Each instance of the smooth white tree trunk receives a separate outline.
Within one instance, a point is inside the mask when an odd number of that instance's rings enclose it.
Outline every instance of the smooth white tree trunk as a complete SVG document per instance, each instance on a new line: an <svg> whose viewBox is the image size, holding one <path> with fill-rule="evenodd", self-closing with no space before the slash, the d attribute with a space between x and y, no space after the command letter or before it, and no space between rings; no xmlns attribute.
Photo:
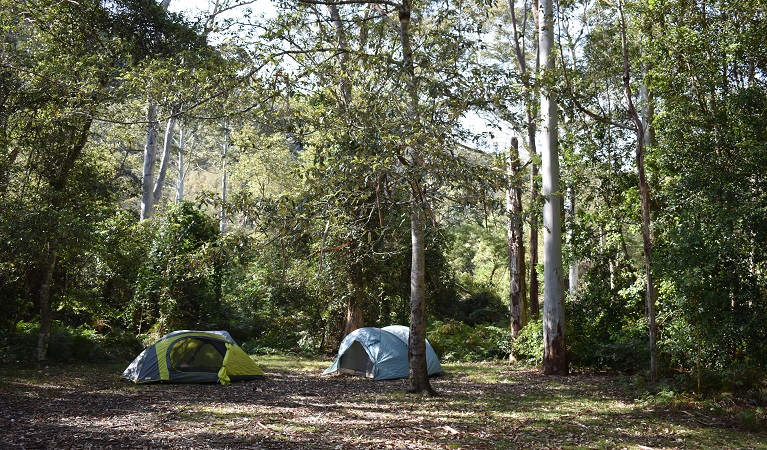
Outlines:
<svg viewBox="0 0 767 450"><path fill-rule="evenodd" d="M147 128L142 177L142 189L140 213L140 220L144 220L152 216L154 211L154 207L158 198L155 191L157 184L154 183L154 174L157 150L157 114L155 100L149 97L147 108L146 121L147 119ZM162 0L159 6L167 11L169 4L171 0Z"/></svg>
<svg viewBox="0 0 767 450"><path fill-rule="evenodd" d="M176 118L175 113L170 116L167 121L164 139L163 152L162 152L160 165L153 189L153 205L157 205L162 197L162 192L169 163L172 147L172 143L175 130Z"/></svg>
<svg viewBox="0 0 767 450"><path fill-rule="evenodd" d="M561 210L562 195L560 189L560 179L558 155L558 127L556 94L548 83L543 83L540 98L542 170L542 194L544 198L543 220L544 246L544 295L543 318L544 351L543 370L545 374L556 375L567 375L569 371L566 351L565 330L563 263L562 259ZM541 57L545 70L544 75L552 75L555 68L554 15L553 0L541 0L540 5L540 16L539 46Z"/></svg>
<svg viewBox="0 0 767 450"><path fill-rule="evenodd" d="M183 126L179 128L178 158L178 176L176 186L176 203L181 202L184 198L185 169L184 155L185 147L185 138Z"/></svg>
<svg viewBox="0 0 767 450"><path fill-rule="evenodd" d="M229 148L229 133L228 124L224 123L225 133L222 153L221 172L222 170L221 179L221 205L219 230L222 235L227 231L227 219L226 206L225 204L227 200L227 159Z"/></svg>
<svg viewBox="0 0 767 450"><path fill-rule="evenodd" d="M574 227L576 223L576 201L574 188L570 187L568 190L568 207L567 211L570 216L570 225L568 228L568 241L573 249L574 247ZM576 294L577 290L579 275L579 267L578 260L573 256L572 262L570 260L569 273L569 292L570 298L574 298Z"/></svg>
<svg viewBox="0 0 767 450"><path fill-rule="evenodd" d="M153 100L148 101L146 116L147 127L142 176L142 191L140 217L142 221L152 216L154 207L153 196L153 188L154 174L157 146L157 117L156 106Z"/></svg>

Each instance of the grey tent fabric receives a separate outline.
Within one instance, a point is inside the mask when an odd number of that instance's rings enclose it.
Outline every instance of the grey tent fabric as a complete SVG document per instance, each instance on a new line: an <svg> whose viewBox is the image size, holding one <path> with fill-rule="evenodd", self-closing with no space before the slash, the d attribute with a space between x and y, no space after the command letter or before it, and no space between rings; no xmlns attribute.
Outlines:
<svg viewBox="0 0 767 450"><path fill-rule="evenodd" d="M346 336L340 344L338 354L333 363L322 374L326 375L344 373L364 376L378 380L405 378L409 376L408 359L408 347L409 329L404 326L389 326L384 328L368 327L357 329ZM442 369L436 354L427 340L427 367L429 376L441 373Z"/></svg>

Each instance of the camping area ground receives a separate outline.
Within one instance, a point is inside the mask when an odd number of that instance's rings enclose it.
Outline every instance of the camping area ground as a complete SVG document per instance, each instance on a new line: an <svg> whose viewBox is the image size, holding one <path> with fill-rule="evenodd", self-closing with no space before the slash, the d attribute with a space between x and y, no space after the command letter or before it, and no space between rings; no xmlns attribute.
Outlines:
<svg viewBox="0 0 767 450"><path fill-rule="evenodd" d="M737 406L734 401L702 401L661 394L643 396L638 385L619 375L575 374L568 377L543 376L532 370L519 370L503 364L445 364L446 374L431 381L441 396L426 399L405 394L406 380L376 382L354 377L319 377L330 361L274 356L256 358L266 373L265 379L228 385L136 385L120 380L121 365L86 365L0 370L0 448L37 449L140 449L144 448L191 449L451 449L532 448L699 449L704 448L767 449L767 432L760 428L762 410Z"/></svg>

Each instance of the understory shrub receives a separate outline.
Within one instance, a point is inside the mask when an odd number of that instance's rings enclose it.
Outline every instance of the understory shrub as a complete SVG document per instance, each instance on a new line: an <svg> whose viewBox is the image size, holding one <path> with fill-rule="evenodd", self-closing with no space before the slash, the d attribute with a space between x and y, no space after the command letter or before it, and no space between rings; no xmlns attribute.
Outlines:
<svg viewBox="0 0 767 450"><path fill-rule="evenodd" d="M55 326L51 334L47 353L49 361L62 363L71 362L130 361L145 347L135 335L122 330L112 330L103 334L87 328L74 328ZM21 364L27 364L36 362L39 324L29 323L22 323L17 326L16 332L5 336L0 351L0 361Z"/></svg>
<svg viewBox="0 0 767 450"><path fill-rule="evenodd" d="M459 321L449 321L445 322L435 321L430 326L427 332L427 338L437 354L442 361L480 361L508 357L511 345L510 330L491 325L479 325L471 326Z"/></svg>
<svg viewBox="0 0 767 450"><path fill-rule="evenodd" d="M520 331L519 335L512 348L512 353L515 359L520 363L531 366L538 366L542 365L544 348L543 335L542 319L538 318L527 323Z"/></svg>

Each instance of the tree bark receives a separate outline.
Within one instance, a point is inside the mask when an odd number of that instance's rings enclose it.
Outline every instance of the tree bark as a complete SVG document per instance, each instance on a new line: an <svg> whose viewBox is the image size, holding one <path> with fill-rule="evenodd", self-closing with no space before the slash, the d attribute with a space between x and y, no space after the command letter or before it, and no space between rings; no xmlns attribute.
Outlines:
<svg viewBox="0 0 767 450"><path fill-rule="evenodd" d="M540 315L539 292L539 288L537 268L538 260L538 241L539 237L537 220L531 217L530 221L529 246L530 276L529 274L529 295L530 317L537 317ZM530 200L532 204L539 201L538 194L538 182L537 184L538 169L537 164L531 164L530 179ZM533 140L535 139L533 134Z"/></svg>
<svg viewBox="0 0 767 450"><path fill-rule="evenodd" d="M409 392L416 393L426 396L431 396L435 394L431 387L428 376L428 369L426 359L425 307L426 303L425 292L425 236L424 213L420 199L413 195L411 207L411 246L412 250L411 259L411 290L410 301L411 305L408 361L409 361Z"/></svg>
<svg viewBox="0 0 767 450"><path fill-rule="evenodd" d="M142 192L140 218L142 221L152 216L154 207L153 184L157 145L157 119L156 106L153 100L148 101L146 116L147 126L142 177Z"/></svg>
<svg viewBox="0 0 767 450"><path fill-rule="evenodd" d="M525 287L524 246L521 195L521 189L515 185L518 181L520 165L518 141L515 136L511 142L507 167L507 195L508 233L507 240L509 260L510 286L510 296L509 296L512 338L516 339L522 327L526 324Z"/></svg>
<svg viewBox="0 0 767 450"><path fill-rule="evenodd" d="M347 302L346 315L346 320L344 332L344 336L357 329L364 327L364 311L363 307L365 290L364 286L362 269L359 264L354 264L349 272L350 284L352 292Z"/></svg>
<svg viewBox="0 0 767 450"><path fill-rule="evenodd" d="M225 122L224 126L225 128L225 133L222 153L221 172L222 170L221 179L221 206L219 228L220 233L223 234L227 231L227 215L226 211L227 191L227 161L229 146L229 138L230 140L228 124Z"/></svg>
<svg viewBox="0 0 767 450"><path fill-rule="evenodd" d="M571 248L574 248L574 228L576 221L576 202L574 189L571 186L568 190L569 201L568 204L568 213L570 216L570 225L568 228L568 238ZM568 279L569 283L569 292L570 298L574 298L576 294L579 276L579 271L578 262L574 255L570 263L569 270L569 275Z"/></svg>
<svg viewBox="0 0 767 450"><path fill-rule="evenodd" d="M559 184L558 135L557 102L555 92L547 83L543 83L541 94L541 120L543 127L541 135L542 167L544 207L543 213L544 239L544 305L543 324L544 346L543 373L549 375L567 375L569 371L565 335L564 296L561 226L561 194ZM553 0L545 0L540 3L541 18L539 35L541 59L545 66L547 74L552 74L555 67L554 38L554 15Z"/></svg>
<svg viewBox="0 0 767 450"><path fill-rule="evenodd" d="M178 175L176 187L176 203L181 202L184 198L185 169L184 155L185 147L185 139L183 127L180 127L179 132L178 164Z"/></svg>
<svg viewBox="0 0 767 450"><path fill-rule="evenodd" d="M37 351L37 361L45 361L47 358L47 352L51 334L53 317L51 303L51 289L53 281L53 276L57 259L57 250L54 248L50 248L42 276L42 280L38 294L38 301L40 309L40 328L38 336ZM55 242L49 245L55 246Z"/></svg>
<svg viewBox="0 0 767 450"><path fill-rule="evenodd" d="M152 198L153 207L158 204L162 196L162 192L165 181L167 170L169 164L176 122L176 116L178 109L174 107L171 116L168 118L164 138L164 142L160 165L153 189Z"/></svg>

